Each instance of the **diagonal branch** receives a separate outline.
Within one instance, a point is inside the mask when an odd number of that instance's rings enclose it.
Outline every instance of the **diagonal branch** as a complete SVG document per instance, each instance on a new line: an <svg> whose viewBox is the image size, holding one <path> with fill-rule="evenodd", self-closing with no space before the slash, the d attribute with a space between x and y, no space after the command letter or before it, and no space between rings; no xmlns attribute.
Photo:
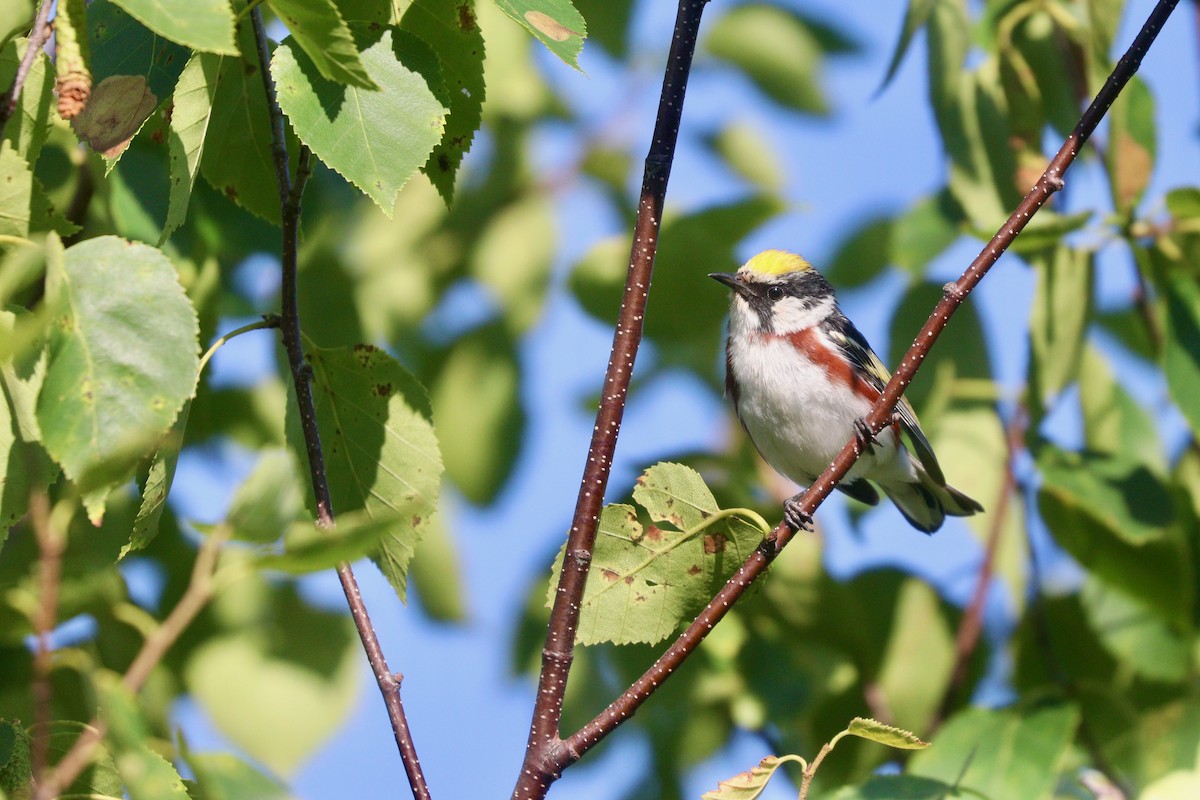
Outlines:
<svg viewBox="0 0 1200 800"><path fill-rule="evenodd" d="M30 33L26 50L20 62L12 85L0 98L0 131L4 128L16 108L23 87L33 63L49 37L50 29L48 23L49 13L54 0L42 0Z"/></svg>
<svg viewBox="0 0 1200 800"><path fill-rule="evenodd" d="M278 104L270 69L270 52L260 9L256 5L250 14L272 129L272 152L280 197L282 229L281 267L282 271L280 329L294 385L317 511L317 523L324 528L334 527L335 522L310 380L312 376L304 355L298 306L297 279L299 223L303 190L311 171L311 152L301 145L294 182L290 175L283 114ZM390 671L350 564L340 563L337 571L352 617L383 698L412 793L416 800L428 800L430 796L406 719L400 693L401 675Z"/></svg>
<svg viewBox="0 0 1200 800"><path fill-rule="evenodd" d="M647 298L657 247L660 222L701 15L707 0L680 0L651 146L647 155L625 287L607 370L547 632L532 722L523 765L512 798L543 798L551 783L561 774L561 768L575 759L568 756L559 735L563 698L572 661L582 598L590 565L600 511L607 486L630 380L641 338Z"/></svg>
<svg viewBox="0 0 1200 800"><path fill-rule="evenodd" d="M890 421L892 410L951 316L1043 204L1063 186L1063 176L1117 96L1135 72L1178 0L1160 0L1129 48L1043 174L1001 228L957 280L945 285L944 295L917 336L881 396L865 420L872 433L879 433ZM686 630L635 683L594 719L565 741L567 751L556 765L559 770L578 759L631 716L684 661L796 533L782 522L731 578ZM849 470L858 457L855 439L850 439L827 470L804 492L799 508L811 515Z"/></svg>

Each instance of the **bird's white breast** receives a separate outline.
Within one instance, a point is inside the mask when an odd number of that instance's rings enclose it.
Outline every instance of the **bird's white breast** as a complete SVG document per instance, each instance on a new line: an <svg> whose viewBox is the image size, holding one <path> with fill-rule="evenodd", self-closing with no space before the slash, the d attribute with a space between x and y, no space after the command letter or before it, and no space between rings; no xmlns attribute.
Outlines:
<svg viewBox="0 0 1200 800"><path fill-rule="evenodd" d="M747 431L765 460L788 478L799 483L809 483L827 467L854 433L854 421L869 413L871 404L843 382L833 380L824 366L813 361L786 338L751 334L734 337L731 343L730 361L738 387L738 412ZM898 453L896 437L889 429L884 431L873 454L864 454L851 471L850 477L864 476L875 478L909 470L907 455L902 447Z"/></svg>

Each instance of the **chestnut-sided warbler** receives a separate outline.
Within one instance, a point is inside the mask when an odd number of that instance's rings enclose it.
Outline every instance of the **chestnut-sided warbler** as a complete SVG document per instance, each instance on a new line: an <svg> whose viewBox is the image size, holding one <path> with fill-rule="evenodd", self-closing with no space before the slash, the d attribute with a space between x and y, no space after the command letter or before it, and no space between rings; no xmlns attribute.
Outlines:
<svg viewBox="0 0 1200 800"><path fill-rule="evenodd" d="M853 436L864 451L837 488L863 503L874 506L879 500L876 483L914 527L929 534L940 528L946 515L967 516L983 510L980 504L947 483L910 403L901 397L891 424L872 440L863 421L891 376L860 332L839 309L832 286L802 257L785 251L767 250L753 257L734 274L714 273L709 276L733 289L726 353L726 390L749 437L767 463L793 482L808 484L821 474ZM798 494L784 502L785 518L794 529L807 528L812 519L800 510ZM900 438L903 432L915 457Z"/></svg>

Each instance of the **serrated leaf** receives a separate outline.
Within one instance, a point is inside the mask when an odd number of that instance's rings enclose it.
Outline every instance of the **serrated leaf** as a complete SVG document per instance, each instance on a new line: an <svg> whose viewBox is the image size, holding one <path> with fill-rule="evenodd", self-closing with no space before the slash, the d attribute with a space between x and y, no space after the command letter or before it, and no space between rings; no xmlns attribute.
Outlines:
<svg viewBox="0 0 1200 800"><path fill-rule="evenodd" d="M277 554L263 554L257 562L260 567L298 575L331 569L344 562L352 562L378 551L382 541L394 527L403 523L396 517L362 512L339 515L335 528L323 529L310 522L296 522L291 525L284 538L284 552Z"/></svg>
<svg viewBox="0 0 1200 800"><path fill-rule="evenodd" d="M578 58L583 46L583 40L587 34L587 27L584 18L569 0L495 0L495 4L508 16L527 29L553 53L568 65L579 69Z"/></svg>
<svg viewBox="0 0 1200 800"><path fill-rule="evenodd" d="M1030 319L1030 349L1029 368L1031 389L1043 408L1050 408L1058 395L1079 373L1087 329L1092 316L1094 271L1092 253L1060 245L1049 253L1031 260L1037 274Z"/></svg>
<svg viewBox="0 0 1200 800"><path fill-rule="evenodd" d="M67 248L62 266L49 262L47 295L56 310L57 324L52 332L49 366L36 411L47 450L83 492L105 488L126 479L139 459L166 434L195 385L198 362L198 318L178 281L174 267L159 250L104 235Z"/></svg>
<svg viewBox="0 0 1200 800"><path fill-rule="evenodd" d="M1020 798L1024 800L1050 800L1060 764L1072 742L1081 715L1074 705L1060 705L1037 709L1000 711L977 708L969 708L953 716L939 729L934 746L915 754L909 762L908 773L937 779L965 789L973 789L989 797Z"/></svg>
<svg viewBox="0 0 1200 800"><path fill-rule="evenodd" d="M703 525L721 510L698 474L683 465L662 462L649 469L640 479L634 495L653 520L687 527L688 531L642 526L632 505L607 505L601 513L587 587L581 605L578 641L582 644L656 642L671 634L681 623L695 615L762 540L763 532L739 517L729 516ZM561 554L555 566L548 597L552 601L561 565Z"/></svg>
<svg viewBox="0 0 1200 800"><path fill-rule="evenodd" d="M11 143L15 151L30 165L35 164L52 125L55 101L53 91L54 82L52 76L53 70L46 55L43 51L35 57L31 65L15 110L3 128L3 139ZM17 38L8 42L0 51L0 86L12 86L19 63L28 46L28 39Z"/></svg>
<svg viewBox="0 0 1200 800"><path fill-rule="evenodd" d="M483 37L471 3L452 4L435 0L415 0L405 11L399 23L401 29L410 32L431 46L437 53L445 89L438 97L448 109L442 138L434 147L422 169L448 206L453 198L457 171L480 126L485 90L483 67L485 50Z"/></svg>
<svg viewBox="0 0 1200 800"><path fill-rule="evenodd" d="M1132 545L1140 545L1162 538L1171 520L1171 499L1162 481L1141 464L1132 464L1128 460L1095 454L1074 454L1048 447L1038 455L1037 463L1043 478L1043 490L1053 492L1062 499L1072 503L1116 537Z"/></svg>
<svg viewBox="0 0 1200 800"><path fill-rule="evenodd" d="M238 53L234 38L234 16L228 0L190 0L185 5L175 0L114 0L112 1L152 30L172 41L196 50L230 55Z"/></svg>
<svg viewBox="0 0 1200 800"><path fill-rule="evenodd" d="M185 219L196 177L199 171L214 110L214 104L224 56L197 52L190 58L180 77L173 96L173 109L169 125L168 142L170 173L170 187L167 216L160 240L160 244L166 241Z"/></svg>
<svg viewBox="0 0 1200 800"><path fill-rule="evenodd" d="M891 726L869 718L855 717L846 729L849 734L897 749L917 750L927 748L930 744L922 740L915 734L897 727Z"/></svg>
<svg viewBox="0 0 1200 800"><path fill-rule="evenodd" d="M329 479L329 487L334 510L339 514L365 510L369 515L395 520L374 559L402 600L405 594L407 566L428 519L437 507L442 461L432 425L429 401L417 380L383 351L368 345L357 345L352 348L312 348L306 357L313 370L313 393ZM307 463L293 403L289 404L288 441L302 463Z"/></svg>
<svg viewBox="0 0 1200 800"><path fill-rule="evenodd" d="M26 238L30 233L53 230L61 235L69 235L79 229L63 218L51 205L44 189L24 159L15 152L10 142L3 140L0 144L0 235Z"/></svg>
<svg viewBox="0 0 1200 800"><path fill-rule="evenodd" d="M237 35L242 56L222 58L216 79L217 88L212 100L212 113L200 162L200 172L212 187L246 210L276 225L280 224L281 215L278 184L272 158L272 134L260 66L255 53L254 35L248 21L238 24Z"/></svg>
<svg viewBox="0 0 1200 800"><path fill-rule="evenodd" d="M96 748L89 764L63 793L66 796L103 797L124 797L125 788L110 750L105 744L101 742ZM48 736L49 742L50 762L56 762L66 754L88 726L84 723L67 720L55 720L50 722Z"/></svg>
<svg viewBox="0 0 1200 800"><path fill-rule="evenodd" d="M372 93L353 86L344 86L325 79L291 37L281 44L272 58L272 74L277 83L279 103L299 138L324 162L374 200L390 217L397 193L427 159L434 146L442 139L447 111L429 86L441 82L434 51L410 33L391 27L373 31L357 23L352 28L365 65L383 88Z"/></svg>
<svg viewBox="0 0 1200 800"><path fill-rule="evenodd" d="M760 797L770 779L782 764L795 759L767 756L756 766L725 781L720 781L717 790L703 793L702 800L753 800Z"/></svg>
<svg viewBox="0 0 1200 800"><path fill-rule="evenodd" d="M304 493L292 454L281 448L269 448L262 451L253 469L234 494L226 520L235 538L248 542L269 543L279 539L304 513Z"/></svg>
<svg viewBox="0 0 1200 800"><path fill-rule="evenodd" d="M368 90L378 90L379 86L372 80L361 59L352 32L331 0L268 0L268 4L286 26L293 39L302 49L323 77L336 83L353 85Z"/></svg>
<svg viewBox="0 0 1200 800"><path fill-rule="evenodd" d="M40 443L41 435L36 422L35 411L37 396L45 377L47 358L45 347L40 345L6 358L0 357L0 546L4 542L8 529L26 514L31 490L36 486L46 488L54 476L54 470ZM15 313L0 309L0 340L6 340L15 334L19 317L29 318L29 312Z"/></svg>
<svg viewBox="0 0 1200 800"><path fill-rule="evenodd" d="M129 541L119 553L118 560L122 559L131 552L145 548L158 534L160 521L173 480L191 405L190 400L185 403L164 443L159 447L147 475L138 512L135 517Z"/></svg>

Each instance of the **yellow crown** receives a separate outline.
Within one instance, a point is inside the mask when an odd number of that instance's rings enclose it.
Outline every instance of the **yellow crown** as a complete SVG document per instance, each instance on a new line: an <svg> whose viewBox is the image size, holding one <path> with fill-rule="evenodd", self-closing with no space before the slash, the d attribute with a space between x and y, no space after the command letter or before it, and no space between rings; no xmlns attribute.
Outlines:
<svg viewBox="0 0 1200 800"><path fill-rule="evenodd" d="M807 260L796 254L781 250L772 249L761 252L753 257L741 268L744 271L760 275L778 275L802 271L813 270L812 266Z"/></svg>

